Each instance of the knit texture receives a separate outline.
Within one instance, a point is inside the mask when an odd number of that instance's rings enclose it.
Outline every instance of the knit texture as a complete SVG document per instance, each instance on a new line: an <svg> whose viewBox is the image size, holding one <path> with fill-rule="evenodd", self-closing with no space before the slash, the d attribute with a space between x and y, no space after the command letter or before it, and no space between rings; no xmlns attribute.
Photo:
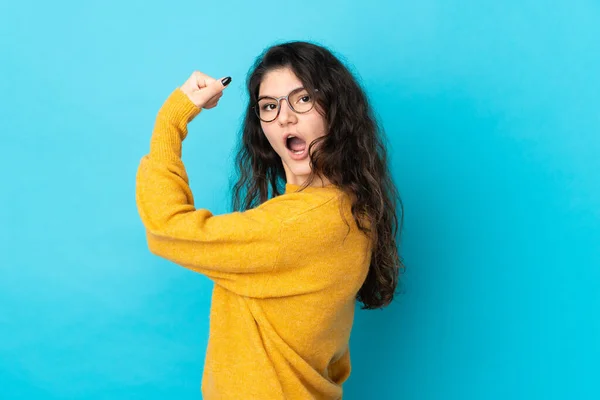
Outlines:
<svg viewBox="0 0 600 400"><path fill-rule="evenodd" d="M196 208L181 154L182 143L188 132L187 125L200 111L180 89L175 89L158 112L148 154L142 157L136 176L136 201L140 217L145 227L148 246L152 253L214 280L210 317L209 338L202 380L203 399L342 399L342 383L347 380L351 370L349 343L357 294L367 275L371 254L370 241L358 229L351 214L349 198L336 186L310 187L300 192L298 185L286 184L284 194L275 197L250 210L214 216L208 209Z"/></svg>

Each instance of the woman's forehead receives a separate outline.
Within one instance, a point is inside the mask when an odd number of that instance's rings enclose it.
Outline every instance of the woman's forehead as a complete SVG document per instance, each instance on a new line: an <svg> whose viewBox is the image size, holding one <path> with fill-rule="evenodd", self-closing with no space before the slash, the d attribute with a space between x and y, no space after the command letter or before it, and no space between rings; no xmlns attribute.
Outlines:
<svg viewBox="0 0 600 400"><path fill-rule="evenodd" d="M259 92L258 96L261 97L265 96L274 97L284 96L294 89L304 86L300 80L293 72L290 68L281 68L267 72L263 78L259 87Z"/></svg>

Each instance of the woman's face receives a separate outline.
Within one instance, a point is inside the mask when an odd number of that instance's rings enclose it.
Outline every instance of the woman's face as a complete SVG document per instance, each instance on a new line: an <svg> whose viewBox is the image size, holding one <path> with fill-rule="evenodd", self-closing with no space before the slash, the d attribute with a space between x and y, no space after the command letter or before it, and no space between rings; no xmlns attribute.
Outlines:
<svg viewBox="0 0 600 400"><path fill-rule="evenodd" d="M280 111L276 119L270 122L260 121L262 129L272 147L281 158L285 170L287 183L300 185L304 183L311 171L308 150L309 144L315 139L326 134L326 119L318 112L316 104L310 111L303 113L297 113L291 110L286 99L281 99L280 104ZM276 98L287 95L295 89L303 87L302 83L289 67L273 70L265 74L259 88L258 98L265 96ZM305 149L296 155L289 147L287 139L289 135L294 135L304 141L304 147L301 142L296 145L298 149ZM327 184L326 180L321 181L315 178L316 185ZM305 103L310 97L303 97L297 100ZM268 103L273 104L270 100ZM274 108L271 104L270 108Z"/></svg>

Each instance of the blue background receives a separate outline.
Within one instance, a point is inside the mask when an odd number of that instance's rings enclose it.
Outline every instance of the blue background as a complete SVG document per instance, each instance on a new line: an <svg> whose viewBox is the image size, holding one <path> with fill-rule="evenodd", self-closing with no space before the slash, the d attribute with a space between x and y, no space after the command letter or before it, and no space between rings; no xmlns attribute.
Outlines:
<svg viewBox="0 0 600 400"><path fill-rule="evenodd" d="M140 158L147 152L155 115L165 98L196 69L215 77L234 77L219 105L191 123L183 154L198 207L220 214L229 211L229 178L245 100L244 79L253 60L265 47L287 39L313 40L334 50L360 78L389 137L390 164L405 205L406 217L401 250L408 268L402 278L405 292L386 310L358 311L351 340L353 371L345 386L345 399L598 399L600 358L600 4L596 1L441 1L319 2L148 2L107 0L100 2L3 2L0 8L0 108L1 121L0 274L0 399L199 399L200 383L207 340L211 280L149 254L135 204L135 174Z"/></svg>

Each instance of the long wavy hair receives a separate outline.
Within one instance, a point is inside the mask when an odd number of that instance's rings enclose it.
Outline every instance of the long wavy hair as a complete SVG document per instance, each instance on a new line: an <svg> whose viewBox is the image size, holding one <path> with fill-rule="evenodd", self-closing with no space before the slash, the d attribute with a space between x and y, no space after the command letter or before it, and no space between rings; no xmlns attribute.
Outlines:
<svg viewBox="0 0 600 400"><path fill-rule="evenodd" d="M363 303L362 309L375 309L385 307L393 300L398 283L399 273L404 271L405 267L399 254L396 237L402 229L404 215L402 202L389 172L383 130L377 122L364 92L352 74L331 51L322 46L302 41L294 41L276 45L266 49L256 60L249 72L246 83L249 99L235 161L237 168L237 181L233 187L232 207L234 211L243 211L257 206L272 197L282 194L285 189L285 172L281 159L271 146L263 132L259 120L252 107L256 103L260 85L266 73L272 70L287 67L291 69L309 92L314 94L318 110L325 117L327 125L326 134L309 144L311 174L300 190L310 185L317 176L325 176L332 183L348 194L352 202L351 211L358 228L372 240L371 261L368 274L357 296L357 300Z"/></svg>

